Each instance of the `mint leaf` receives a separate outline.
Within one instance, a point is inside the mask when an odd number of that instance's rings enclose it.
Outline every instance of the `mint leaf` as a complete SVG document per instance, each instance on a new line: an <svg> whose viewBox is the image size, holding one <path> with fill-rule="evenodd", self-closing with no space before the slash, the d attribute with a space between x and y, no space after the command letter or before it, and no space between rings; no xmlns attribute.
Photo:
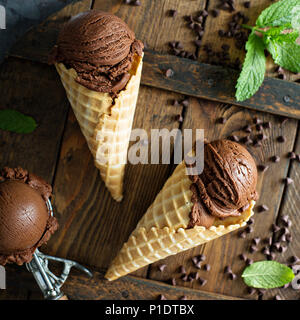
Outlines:
<svg viewBox="0 0 300 320"><path fill-rule="evenodd" d="M288 70L296 73L300 72L300 46L296 43L278 43L274 41L271 40L267 45L267 49L271 54L273 58L275 63L284 68Z"/></svg>
<svg viewBox="0 0 300 320"><path fill-rule="evenodd" d="M292 15L291 24L294 29L298 29L299 31L300 27L300 5L298 5L292 9Z"/></svg>
<svg viewBox="0 0 300 320"><path fill-rule="evenodd" d="M275 3L270 6L264 10L262 12L255 23L260 27L273 26L278 26L291 22L292 18L292 11L294 7L300 5L300 0L282 0L280 1Z"/></svg>
<svg viewBox="0 0 300 320"><path fill-rule="evenodd" d="M280 27L271 28L268 30L264 32L264 40L265 44L267 44L271 41L273 41L279 43L294 43L299 36L299 32L300 31L291 29L291 25L287 24Z"/></svg>
<svg viewBox="0 0 300 320"><path fill-rule="evenodd" d="M237 101L243 101L251 97L259 88L264 80L264 76L266 67L266 58L264 52L265 47L262 39L253 32L250 35L246 44L246 49L247 51L245 59L242 70L238 79L236 86L236 97Z"/></svg>
<svg viewBox="0 0 300 320"><path fill-rule="evenodd" d="M244 281L248 286L256 288L261 288L268 289L281 287L288 283L292 281L294 277L293 271L288 267L275 261L259 261L261 262L256 262L247 267L243 272L242 277Z"/></svg>
<svg viewBox="0 0 300 320"><path fill-rule="evenodd" d="M35 130L35 129L37 125L35 121L32 117L26 116L23 114L15 110L11 109L3 109L5 110L0 110L0 129L17 133L30 133Z"/></svg>

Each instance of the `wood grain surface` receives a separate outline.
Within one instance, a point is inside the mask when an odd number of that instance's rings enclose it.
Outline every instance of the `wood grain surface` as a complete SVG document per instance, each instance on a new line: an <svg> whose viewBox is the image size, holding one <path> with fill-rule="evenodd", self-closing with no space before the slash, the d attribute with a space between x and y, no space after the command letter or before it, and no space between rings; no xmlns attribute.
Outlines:
<svg viewBox="0 0 300 320"><path fill-rule="evenodd" d="M259 251L251 254L249 248L253 237L267 238L271 237L274 244L277 236L270 228L273 222L279 223L281 217L288 214L292 221L291 232L294 239L283 254L277 252L276 259L284 263L293 255L300 255L298 214L299 200L299 162L288 158L287 153L293 150L300 153L298 120L290 119L282 123L283 118L264 112L256 111L227 103L201 99L190 85L193 81L184 83L190 95L188 106L172 106L173 99L183 100L185 90L168 86L173 80L157 75L171 61L176 62L172 68L181 71L195 65L191 60L174 57L165 58L169 52L168 41L181 41L185 49L197 55L199 63L205 61L204 53L194 46L195 35L186 25L185 17L206 8L209 12L218 5L219 1L187 0L144 0L141 7L127 5L118 0L109 1L95 0L94 7L114 13L126 21L136 34L154 54L145 58L143 81L140 91L133 128L144 128L149 133L151 128L205 129L205 136L209 141L234 135L241 137L247 136L242 128L249 124L252 130L251 137L255 138L259 132L252 121L256 118L272 123L271 128L263 131L267 137L258 149L252 145L247 146L257 163L270 166L267 171L259 174L258 190L260 197L257 206L267 204L269 211L255 213L252 233L247 234L245 239L241 239L238 231L183 253L168 258L136 272L135 277L129 276L112 283L103 280L103 273L126 239L174 169L174 165L128 165L126 169L124 202L118 204L111 199L102 182L73 113L68 104L61 84L53 68L37 62L27 61L31 52L35 55L39 50L17 44L13 56L19 55L22 59L10 58L0 68L0 91L5 98L0 108L11 107L33 115L41 126L29 137L0 131L0 165L22 165L42 176L53 184L54 190L53 203L61 228L41 250L46 253L75 260L94 269L96 276L92 281L74 272L64 287L65 293L72 299L155 299L161 292L168 298L176 299L185 294L191 299L226 299L235 298L258 299L272 299L276 295L289 299L299 299L299 292L291 288L270 290L263 295L248 295L240 275L245 265L237 255L244 253L255 261L267 259L261 252L263 241L258 245ZM33 280L22 268L11 266L6 268L13 284L7 293L1 292L0 299L41 299ZM203 43L213 43L218 50L223 41L234 46L231 39L220 39L217 30L228 23L229 14L220 9L218 18L206 17ZM191 258L201 253L207 257L204 263L211 266L211 271L199 270L199 275L208 280L204 287L198 282L184 282L179 279L178 267L183 264L189 273L196 271L191 262ZM242 9L244 1L236 1L236 6L247 13L251 23L255 20L259 11L270 4L269 0L253 1L250 9ZM51 21L88 9L91 1L82 1L53 17ZM231 280L223 271L228 264L237 275L237 280ZM232 59L243 58L243 51L231 48ZM41 55L36 57L36 61L45 61L45 48L41 41ZM295 182L287 187L282 180L289 175ZM177 18L168 17L168 11L175 8L178 12ZM53 27L57 32L56 23L45 22L44 29ZM168 285L170 277L176 277L177 287ZM167 266L163 273L158 271L158 265L166 262ZM281 157L277 164L269 159L276 154ZM283 135L287 138L285 143L278 143L277 138ZM18 275L24 279L24 287L16 280ZM151 78L159 80L160 85L151 85ZM183 124L175 120L178 114L183 116ZM226 118L226 123L220 125L219 118ZM286 81L272 80L277 82L288 86ZM272 113L277 106L267 106ZM148 57L156 61L152 67ZM271 69L269 75L273 77L275 73ZM35 39L34 33L30 36Z"/></svg>

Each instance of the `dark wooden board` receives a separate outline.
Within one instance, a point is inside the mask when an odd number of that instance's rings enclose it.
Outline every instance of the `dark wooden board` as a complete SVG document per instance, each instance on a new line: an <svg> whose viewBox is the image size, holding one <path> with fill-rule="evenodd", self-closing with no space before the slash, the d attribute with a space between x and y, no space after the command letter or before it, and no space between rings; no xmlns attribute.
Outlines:
<svg viewBox="0 0 300 320"><path fill-rule="evenodd" d="M137 277L127 276L113 282L104 279L104 273L91 269L94 277L90 278L74 269L71 272L67 282L62 286L62 291L68 296L69 300L158 300L160 295L164 295L169 300L178 300L184 296L189 300L238 300L237 298L180 287L174 287L160 282L142 279ZM43 299L42 295L33 277L24 267L11 266L7 268L7 291L0 290L0 300L8 298L8 299L39 300ZM51 269L54 273L59 274L59 270L58 266L51 266Z"/></svg>
<svg viewBox="0 0 300 320"><path fill-rule="evenodd" d="M48 181L52 182L60 149L61 140L67 116L67 112L69 105L63 89L60 84L57 74L52 68L44 64L34 63L13 58L9 58L0 67L0 92L1 98L0 109L11 108L31 116L36 120L38 127L33 133L27 134L19 134L1 131L0 134L0 167L7 166L15 167L22 166L33 171Z"/></svg>
<svg viewBox="0 0 300 320"><path fill-rule="evenodd" d="M175 90L181 93L171 92L167 85L172 82L182 64L187 67L201 64L168 56L168 40L181 40L187 50L194 50L194 36L182 19L184 15L190 15L205 7L214 8L219 1L160 0L156 1L144 1L141 7L129 6L118 0L109 1L95 0L94 7L115 13L127 22L141 40L147 42L149 49L146 54L143 80L152 77L161 81L166 90L159 89L149 85L141 87L133 128L144 128L149 134L150 128L205 128L205 135L209 140L225 137L231 134L246 135L239 129L256 116L266 121L272 121L273 126L261 148L249 147L258 164L265 163L271 166L266 173L260 175L258 187L261 196L258 204L266 203L270 208L268 212L255 215L254 233L242 240L234 233L165 260L169 266L163 274L157 272L157 263L136 272L138 279L129 276L112 283L103 280L103 272L153 200L172 171L174 166L151 165L127 166L126 170L124 203L118 204L111 199L101 180L72 111L67 114L68 105L58 78L52 67L17 59L9 59L16 63L18 76L8 77L14 68L14 63L5 74L7 81L1 83L0 90L11 92L6 101L22 101L24 94L35 96L37 91L43 93L39 99L35 98L32 103L25 99L19 110L24 112L30 104L35 116L48 114L40 106L49 94L58 95L54 101L57 105L51 117L56 136L47 141L47 123L43 122L40 129L43 133L37 140L34 149L29 148L32 144L32 138L13 135L7 140L8 133L0 133L6 140L4 155L0 155L8 165L20 162L54 183L54 206L61 228L42 250L48 253L77 260L99 272L93 280L73 272L63 290L75 299L120 298L140 299L145 298L150 299L162 292L169 298L178 299L184 289L191 293L185 295L193 299L215 299L219 297L228 299L232 296L257 300L257 295L247 296L241 279L232 282L224 276L222 268L230 264L239 276L244 265L236 258L239 253L248 251L252 236L268 237L273 235L269 226L288 210L294 223L291 231L296 239L286 253L282 261L290 254L295 254L299 248L297 216L299 183L287 188L280 181L289 174L297 180L299 173L299 163L289 161L285 154L293 149L299 128L297 120L290 120L282 126L279 117L227 104L191 97L189 107L172 106L170 100L183 98L181 88ZM205 287L201 287L196 283L179 283L176 288L161 282L173 277L176 268L184 263L189 271L193 270L189 260L198 253L204 253L212 267L210 273L200 270L201 275L209 280ZM13 298L28 299L41 298L29 273L16 269L27 284L23 287L16 279L17 271L10 275L15 284L7 294L1 293L0 299ZM30 52L40 62L46 52L40 35L40 57L36 56L38 47L29 43L35 40L34 30L30 38L26 37L23 43L26 55L21 52L20 57L30 59ZM90 1L81 1L73 12L68 8L57 16L53 16L49 28L57 26L56 20L88 8ZM297 299L299 295L294 290L284 291L280 289L266 293L265 298L272 298L275 293L291 299ZM165 79L162 72L167 65L168 59L175 59L172 68L177 68L173 79ZM166 17L166 12L176 7L180 13L174 28L174 19ZM47 69L52 73L54 84L43 83ZM276 154L282 156L279 164L272 164L268 158ZM44 155L45 145L51 150L42 164L37 155ZM285 144L276 143L276 137L283 134L288 138ZM25 141L26 148L15 151L14 137L18 137L18 148ZM215 33L210 33L209 40L213 42L220 41ZM228 120L225 125L216 124L219 117L224 117ZM185 121L180 124L173 119L181 113ZM251 256L254 260L265 258L258 252ZM156 67L151 68L149 57L157 62ZM61 109L59 97L63 97L66 106ZM24 88L21 80L26 80L29 84ZM20 77L16 90L15 77ZM60 117L67 120L65 128ZM9 266L8 271L13 271L15 267ZM295 150L299 153L299 141ZM39 70L43 65L42 78ZM223 11L217 19L222 19ZM57 149L57 141L62 142ZM46 27L43 35L47 37ZM22 77L23 68L27 70ZM126 286L130 288L125 295Z"/></svg>
<svg viewBox="0 0 300 320"><path fill-rule="evenodd" d="M213 100L237 105L260 111L268 112L279 115L300 119L300 103L298 98L300 91L300 85L296 83L267 77L259 91L251 98L243 102L236 101L235 96L235 85L239 72L232 69L202 63L165 54L160 54L152 50L145 50L144 65L142 79L142 84L191 96ZM10 55L46 63L48 58L49 53L56 41L57 35L63 23L69 19L70 13L79 10L85 10L90 1L82 1L68 6L57 14L53 15L45 22L29 31L27 35L12 48ZM170 78L164 76L165 71L170 68L174 70L174 76ZM145 41L147 36L143 34L141 39ZM158 12L159 8L154 8Z"/></svg>

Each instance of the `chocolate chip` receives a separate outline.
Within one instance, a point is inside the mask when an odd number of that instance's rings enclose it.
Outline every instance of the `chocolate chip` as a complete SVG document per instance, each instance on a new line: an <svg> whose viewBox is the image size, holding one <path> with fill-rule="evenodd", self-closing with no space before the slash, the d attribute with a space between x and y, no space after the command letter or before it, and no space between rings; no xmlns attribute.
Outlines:
<svg viewBox="0 0 300 320"><path fill-rule="evenodd" d="M255 245L251 245L249 249L250 253L253 253L258 251L258 249Z"/></svg>
<svg viewBox="0 0 300 320"><path fill-rule="evenodd" d="M273 299L276 300L282 300L281 296L277 295L275 295Z"/></svg>
<svg viewBox="0 0 300 320"><path fill-rule="evenodd" d="M169 282L171 285L176 286L176 279L174 277L170 279Z"/></svg>
<svg viewBox="0 0 300 320"><path fill-rule="evenodd" d="M260 237L256 237L252 239L252 242L256 245L260 243L261 239Z"/></svg>
<svg viewBox="0 0 300 320"><path fill-rule="evenodd" d="M184 274L186 274L186 270L184 266L180 266L179 269L179 273Z"/></svg>
<svg viewBox="0 0 300 320"><path fill-rule="evenodd" d="M272 224L271 229L274 233L279 231L280 229L280 227L275 224Z"/></svg>
<svg viewBox="0 0 300 320"><path fill-rule="evenodd" d="M276 155L275 155L271 157L270 160L275 163L278 163L280 161L280 157Z"/></svg>
<svg viewBox="0 0 300 320"><path fill-rule="evenodd" d="M247 221L247 225L250 225L254 223L254 219L252 218L251 218Z"/></svg>
<svg viewBox="0 0 300 320"><path fill-rule="evenodd" d="M170 12L168 13L170 17L176 17L178 14L177 10L172 9L168 11Z"/></svg>
<svg viewBox="0 0 300 320"><path fill-rule="evenodd" d="M187 300L187 296L183 295L185 296L182 296L178 299L181 300Z"/></svg>
<svg viewBox="0 0 300 320"><path fill-rule="evenodd" d="M246 133L251 133L252 131L251 126L249 125L247 125L243 127L243 131L248 132Z"/></svg>
<svg viewBox="0 0 300 320"><path fill-rule="evenodd" d="M227 274L233 273L232 272L232 270L230 266L226 266L224 269L224 273Z"/></svg>
<svg viewBox="0 0 300 320"><path fill-rule="evenodd" d="M264 129L263 128L262 124L257 124L256 126L256 130L259 132L260 132Z"/></svg>
<svg viewBox="0 0 300 320"><path fill-rule="evenodd" d="M292 178L288 177L284 179L284 182L288 185L292 184L294 182Z"/></svg>
<svg viewBox="0 0 300 320"><path fill-rule="evenodd" d="M226 119L223 117L221 117L217 119L217 123L224 124L226 123Z"/></svg>
<svg viewBox="0 0 300 320"><path fill-rule="evenodd" d="M283 143L286 142L286 138L283 136L279 136L278 138L277 136L277 140L279 143Z"/></svg>
<svg viewBox="0 0 300 320"><path fill-rule="evenodd" d="M265 134L261 133L259 134L257 134L256 137L257 140L262 141L268 138L267 137Z"/></svg>
<svg viewBox="0 0 300 320"><path fill-rule="evenodd" d="M205 264L203 267L204 270L206 271L210 271L211 270L211 266L209 264Z"/></svg>
<svg viewBox="0 0 300 320"><path fill-rule="evenodd" d="M226 34L226 33L223 29L219 29L221 30L218 30L218 34L220 37L224 37Z"/></svg>
<svg viewBox="0 0 300 320"><path fill-rule="evenodd" d="M179 122L183 122L183 117L180 115L176 115L175 118L175 120Z"/></svg>
<svg viewBox="0 0 300 320"><path fill-rule="evenodd" d="M253 143L253 147L256 147L257 148L262 146L262 142L257 140L254 140Z"/></svg>
<svg viewBox="0 0 300 320"><path fill-rule="evenodd" d="M293 152L289 152L287 155L288 158L291 159L296 159L296 154Z"/></svg>
<svg viewBox="0 0 300 320"><path fill-rule="evenodd" d="M252 233L254 231L253 227L249 226L245 228L246 233Z"/></svg>
<svg viewBox="0 0 300 320"><path fill-rule="evenodd" d="M207 280L202 278L198 278L200 279L198 280L201 286L204 286L207 282Z"/></svg>
<svg viewBox="0 0 300 320"><path fill-rule="evenodd" d="M264 172L270 167L266 165L258 165L257 167L259 171Z"/></svg>
<svg viewBox="0 0 300 320"><path fill-rule="evenodd" d="M194 265L196 265L199 261L198 256L194 256L196 257L192 257L191 259Z"/></svg>
<svg viewBox="0 0 300 320"><path fill-rule="evenodd" d="M158 300L167 300L165 296L161 294L158 296Z"/></svg>
<svg viewBox="0 0 300 320"><path fill-rule="evenodd" d="M180 106L180 104L178 100L173 100L173 101L172 105L175 106Z"/></svg>
<svg viewBox="0 0 300 320"><path fill-rule="evenodd" d="M246 255L242 253L242 254L239 255L239 257L242 261L246 261L247 259Z"/></svg>
<svg viewBox="0 0 300 320"><path fill-rule="evenodd" d="M290 257L289 260L292 264L295 264L299 262L300 260L297 256L294 255Z"/></svg>
<svg viewBox="0 0 300 320"><path fill-rule="evenodd" d="M191 272L188 277L193 280L197 280L199 278L199 274L196 272Z"/></svg>
<svg viewBox="0 0 300 320"><path fill-rule="evenodd" d="M239 237L242 238L246 238L246 232L245 231L241 231L240 233L239 231Z"/></svg>
<svg viewBox="0 0 300 320"><path fill-rule="evenodd" d="M239 142L239 137L235 136L237 135L231 135L233 136L229 136L228 139L232 141Z"/></svg>
<svg viewBox="0 0 300 320"><path fill-rule="evenodd" d="M262 253L265 255L269 255L270 254L270 250L269 247L266 246L262 248Z"/></svg>
<svg viewBox="0 0 300 320"><path fill-rule="evenodd" d="M245 3L244 1L244 7L246 8L250 8L250 3L251 5L250 1L246 1Z"/></svg>
<svg viewBox="0 0 300 320"><path fill-rule="evenodd" d="M247 292L249 295L253 295L256 291L254 288L250 287L247 288Z"/></svg>
<svg viewBox="0 0 300 320"><path fill-rule="evenodd" d="M250 265L253 264L254 261L252 259L248 258L247 259L245 262L248 267Z"/></svg>
<svg viewBox="0 0 300 320"><path fill-rule="evenodd" d="M219 13L219 11L215 9L211 10L211 13L213 17L218 17Z"/></svg>
<svg viewBox="0 0 300 320"><path fill-rule="evenodd" d="M256 124L261 124L262 122L262 120L256 117L253 119L253 123Z"/></svg>
<svg viewBox="0 0 300 320"><path fill-rule="evenodd" d="M141 6L141 2L139 0L135 0L130 3L133 4L135 6Z"/></svg>
<svg viewBox="0 0 300 320"><path fill-rule="evenodd" d="M268 237L270 238L266 238L264 239L264 243L271 245L273 240L272 237Z"/></svg>
<svg viewBox="0 0 300 320"><path fill-rule="evenodd" d="M185 99L181 101L181 105L185 107L188 107L189 105L189 99Z"/></svg>
<svg viewBox="0 0 300 320"><path fill-rule="evenodd" d="M187 274L183 274L181 277L181 280L185 282L188 281L188 275Z"/></svg>
<svg viewBox="0 0 300 320"><path fill-rule="evenodd" d="M166 264L162 264L158 266L159 271L162 272L164 271L167 265Z"/></svg>
<svg viewBox="0 0 300 320"><path fill-rule="evenodd" d="M229 279L234 280L236 280L237 276L236 274L232 273L229 274Z"/></svg>
<svg viewBox="0 0 300 320"><path fill-rule="evenodd" d="M258 208L258 212L262 212L270 210L269 209L267 205L263 204L264 205L260 205Z"/></svg>
<svg viewBox="0 0 300 320"><path fill-rule="evenodd" d="M263 127L266 129L270 129L272 127L271 122L265 122L264 124L263 122Z"/></svg>
<svg viewBox="0 0 300 320"><path fill-rule="evenodd" d="M167 69L165 72L165 76L168 78L172 77L174 75L174 71L171 69Z"/></svg>

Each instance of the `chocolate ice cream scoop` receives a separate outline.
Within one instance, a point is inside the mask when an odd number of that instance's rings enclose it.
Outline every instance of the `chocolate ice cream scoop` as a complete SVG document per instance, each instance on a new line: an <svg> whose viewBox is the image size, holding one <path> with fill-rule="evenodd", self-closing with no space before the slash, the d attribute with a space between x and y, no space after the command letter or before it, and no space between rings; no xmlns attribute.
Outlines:
<svg viewBox="0 0 300 320"><path fill-rule="evenodd" d="M60 62L64 63L67 67L75 69L78 75L76 81L90 89L96 91L109 93L119 91L125 87L130 77L129 71L133 62L135 53L141 57L143 49L143 44L139 41L135 39L135 36L126 23L116 16L108 13L97 10L90 10L73 17L70 21L65 24L58 37L57 44L51 52L49 63Z"/></svg>
<svg viewBox="0 0 300 320"><path fill-rule="evenodd" d="M46 203L51 193L51 186L37 176L29 174L27 171L20 168L15 169L5 168L0 175L0 264L5 264L11 262L22 264L30 261L36 248L40 246L48 240L53 232L57 229L57 222L55 218L49 215L49 211Z"/></svg>
<svg viewBox="0 0 300 320"><path fill-rule="evenodd" d="M33 247L41 238L46 228L47 222L49 215L45 202L37 191L22 182L11 180L0 183L0 253L8 254Z"/></svg>
<svg viewBox="0 0 300 320"><path fill-rule="evenodd" d="M190 216L189 228L199 224L208 228L211 226L216 218L222 219L231 216L239 216L244 209L248 206L251 200L256 200L258 197L256 190L257 178L257 168L254 160L248 151L238 143L227 140L220 140L210 143L206 143L204 149L204 169L201 175L189 176L193 182L191 186L193 193L192 201L193 207Z"/></svg>

